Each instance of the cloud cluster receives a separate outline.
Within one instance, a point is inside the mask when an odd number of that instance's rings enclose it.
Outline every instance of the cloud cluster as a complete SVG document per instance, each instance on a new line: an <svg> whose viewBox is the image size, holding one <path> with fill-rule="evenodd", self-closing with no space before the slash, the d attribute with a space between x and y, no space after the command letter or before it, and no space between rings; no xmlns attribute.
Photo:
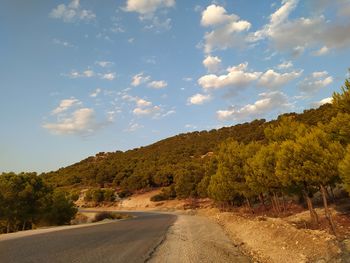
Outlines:
<svg viewBox="0 0 350 263"><path fill-rule="evenodd" d="M175 0L127 0L124 10L128 12L136 12L140 14L141 15L152 15L158 10L162 8L166 8L173 7L175 4Z"/></svg>
<svg viewBox="0 0 350 263"><path fill-rule="evenodd" d="M135 12L139 14L139 18L141 21L146 23L145 29L151 30L155 30L158 32L171 29L171 19L163 16L165 16L166 12L162 13L163 18L159 18L161 17L155 14L160 10L165 10L171 8L175 6L175 0L127 0L126 5L123 10L127 12Z"/></svg>
<svg viewBox="0 0 350 263"><path fill-rule="evenodd" d="M247 86L253 84L256 80L258 85L266 87L270 89L276 89L280 88L285 85L289 82L301 76L303 71L294 71L282 73L277 72L272 69L268 69L266 72L252 71L248 69L248 62L245 62L238 65L227 68L227 74L218 75L214 74L208 74L203 76L198 79L198 84L206 91L208 91L228 87L239 90L239 89ZM278 67L283 68L287 68L293 65L289 62L278 65Z"/></svg>
<svg viewBox="0 0 350 263"><path fill-rule="evenodd" d="M323 71L319 72L314 72L306 77L305 79L300 82L298 86L299 88L304 94L309 95L313 94L326 87L332 83L333 81L333 77L329 75L327 71Z"/></svg>
<svg viewBox="0 0 350 263"><path fill-rule="evenodd" d="M166 81L162 80L151 80L151 77L147 75L146 75L142 72L137 74L132 77L131 85L135 87L140 85L148 83L147 84L148 87L156 89L162 89L168 86L168 84Z"/></svg>
<svg viewBox="0 0 350 263"><path fill-rule="evenodd" d="M99 73L94 72L92 69L88 69L80 72L75 70L72 71L68 74L63 74L71 78L86 78L99 77L100 79L112 81L113 80L116 78L116 74L115 72Z"/></svg>
<svg viewBox="0 0 350 263"><path fill-rule="evenodd" d="M350 43L350 2L342 0L329 0L319 1L313 0L308 3L312 11L308 16L302 17L292 17L291 15L298 6L300 0L283 0L278 8L269 17L268 22L259 29L255 31L251 31L252 26L250 22L239 18L237 14L229 14L223 6L212 4L206 7L201 16L201 25L205 27L210 27L211 31L205 33L203 46L206 53L210 53L216 50L224 50L230 48L241 48L257 44L263 41L267 41L268 45L278 51L286 52L294 56L298 56L308 49L311 50L311 54L315 56L320 56L328 54L331 49L336 49L349 47ZM328 17L326 15L325 8L330 5L336 10L336 15Z"/></svg>
<svg viewBox="0 0 350 263"><path fill-rule="evenodd" d="M208 72L213 73L214 73L220 70L221 66L221 59L217 56L213 56L209 55L202 61L203 65L207 68Z"/></svg>
<svg viewBox="0 0 350 263"><path fill-rule="evenodd" d="M226 110L221 110L217 111L217 115L218 119L223 121L232 120L236 120L240 121L248 119L257 118L261 117L268 113L278 110L285 110L291 107L291 105L288 100L288 97L284 93L277 91L273 92L259 94L260 99L253 104L248 104L242 107L237 109L233 107Z"/></svg>
<svg viewBox="0 0 350 263"><path fill-rule="evenodd" d="M258 83L261 86L268 87L266 88L273 89L277 89L283 86L289 82L301 76L301 75L303 71L295 71L283 73L279 73L274 71L273 69L269 69L264 73L260 76Z"/></svg>
<svg viewBox="0 0 350 263"><path fill-rule="evenodd" d="M52 113L53 115L58 114L63 112L66 111L74 106L80 105L82 104L79 100L74 98L69 98L71 99L65 99L60 102L58 107L53 110Z"/></svg>
<svg viewBox="0 0 350 263"><path fill-rule="evenodd" d="M72 0L68 5L62 4L59 5L51 11L49 15L51 18L58 19L62 19L64 22L69 23L80 21L83 21L88 22L95 19L96 15L90 10L82 9L80 6L79 0Z"/></svg>
<svg viewBox="0 0 350 263"><path fill-rule="evenodd" d="M188 104L199 105L201 105L211 100L211 96L209 94L205 94L207 95L197 93L197 94L194 95L189 98L188 99Z"/></svg>
<svg viewBox="0 0 350 263"><path fill-rule="evenodd" d="M60 102L58 107L52 111L52 115L56 116L56 121L49 123L45 123L41 126L54 134L64 135L67 134L73 134L86 136L92 134L103 126L104 124L98 122L93 108L82 107L82 102L74 98L69 99L65 99Z"/></svg>
<svg viewBox="0 0 350 263"><path fill-rule="evenodd" d="M209 53L217 49L225 49L235 47L240 47L244 45L245 39L245 33L251 28L251 23L245 20L240 20L239 16L235 14L231 14L229 15L224 7L213 4L205 9L202 13L201 24L205 27L210 27L213 29L210 31L205 33L204 40L204 52Z"/></svg>
<svg viewBox="0 0 350 263"><path fill-rule="evenodd" d="M251 33L248 39L250 42L254 42L265 39L270 40L272 46L281 51L287 51L294 55L299 55L308 48L315 50L311 53L314 55L319 56L327 54L331 48L342 48L350 45L350 23L349 19L345 22L335 18L331 20L326 18L324 14L318 15L311 15L308 17L299 17L292 19L289 18L291 13L295 10L300 0L284 0L281 7L271 14L269 22L261 29L255 32ZM338 13L341 13L341 10L345 10L350 9L350 4L348 1L336 0L334 1L338 3ZM330 3L330 1L319 1L318 5L315 1L313 1L321 10L320 2ZM341 1L343 4L339 4Z"/></svg>
<svg viewBox="0 0 350 263"><path fill-rule="evenodd" d="M203 89L207 91L211 90L220 89L226 87L234 87L239 88L247 86L259 78L262 72L252 72L248 71L248 63L246 62L237 66L229 67L227 70L227 74L220 75L212 74L205 75L199 78L198 83Z"/></svg>

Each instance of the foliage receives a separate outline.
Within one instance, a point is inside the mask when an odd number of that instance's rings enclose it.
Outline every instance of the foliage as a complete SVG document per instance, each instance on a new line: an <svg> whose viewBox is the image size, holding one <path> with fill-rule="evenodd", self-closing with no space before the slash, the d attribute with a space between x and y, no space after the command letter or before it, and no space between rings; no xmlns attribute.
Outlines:
<svg viewBox="0 0 350 263"><path fill-rule="evenodd" d="M172 186L162 188L161 192L158 194L151 197L150 200L154 202L162 201L167 200L171 200L176 198L176 193L174 185L170 185Z"/></svg>
<svg viewBox="0 0 350 263"><path fill-rule="evenodd" d="M90 201L98 203L103 202L113 202L115 199L115 192L113 189L105 188L107 189L97 188L91 188L93 189L89 189L85 194L85 201Z"/></svg>
<svg viewBox="0 0 350 263"><path fill-rule="evenodd" d="M350 193L350 144L347 148L346 153L344 159L340 162L339 167L339 171L343 182L346 190Z"/></svg>
<svg viewBox="0 0 350 263"><path fill-rule="evenodd" d="M4 173L0 175L0 203L1 207L0 212L0 221L5 222L1 227L3 232L11 232L19 230L30 229L36 225L41 224L57 225L60 224L68 224L77 211L73 203L65 193L58 191L54 191L52 187L45 183L42 178L35 173L22 173L18 174L12 173Z"/></svg>
<svg viewBox="0 0 350 263"><path fill-rule="evenodd" d="M350 78L349 78L347 79L346 79L344 84L341 88L341 93L336 92L334 93L333 94L333 105L340 111L344 113L350 113Z"/></svg>
<svg viewBox="0 0 350 263"><path fill-rule="evenodd" d="M130 216L126 214L117 213L105 211L104 211L96 214L93 220L93 222L98 222L107 219L115 220L116 219L120 219L129 218Z"/></svg>

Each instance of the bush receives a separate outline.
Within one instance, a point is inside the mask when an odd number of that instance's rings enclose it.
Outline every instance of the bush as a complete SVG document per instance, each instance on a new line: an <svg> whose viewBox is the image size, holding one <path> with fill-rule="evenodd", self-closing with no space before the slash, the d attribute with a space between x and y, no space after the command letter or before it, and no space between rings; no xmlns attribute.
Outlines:
<svg viewBox="0 0 350 263"><path fill-rule="evenodd" d="M113 202L115 199L114 191L113 189L109 189L93 188L94 189L89 189L86 193L84 200L87 201L92 201L98 203L105 201L108 202Z"/></svg>
<svg viewBox="0 0 350 263"><path fill-rule="evenodd" d="M154 202L162 201L167 200L171 200L176 198L176 193L174 187L174 185L170 185L172 186L162 188L161 193L158 194L151 197L150 200Z"/></svg>
<svg viewBox="0 0 350 263"><path fill-rule="evenodd" d="M97 222L101 221L105 219L112 219L110 220L120 219L129 218L130 216L126 214L115 213L111 212L104 211L96 214L93 220L93 222Z"/></svg>
<svg viewBox="0 0 350 263"><path fill-rule="evenodd" d="M115 201L115 191L112 189L104 189L103 192L103 197L104 201L108 202L112 202Z"/></svg>

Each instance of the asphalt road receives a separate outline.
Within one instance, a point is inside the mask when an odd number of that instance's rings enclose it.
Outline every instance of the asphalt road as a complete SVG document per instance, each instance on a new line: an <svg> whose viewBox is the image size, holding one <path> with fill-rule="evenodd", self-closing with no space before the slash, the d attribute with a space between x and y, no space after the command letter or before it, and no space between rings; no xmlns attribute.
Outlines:
<svg viewBox="0 0 350 263"><path fill-rule="evenodd" d="M168 229L176 221L176 216L171 214L149 213L129 213L137 216L135 218L98 225L96 225L80 228L70 229L7 240L0 241L0 263L54 263L58 262L67 263L73 262L75 263L82 262L87 263L92 262L96 263L113 262L146 262L150 257L154 250L163 240Z"/></svg>

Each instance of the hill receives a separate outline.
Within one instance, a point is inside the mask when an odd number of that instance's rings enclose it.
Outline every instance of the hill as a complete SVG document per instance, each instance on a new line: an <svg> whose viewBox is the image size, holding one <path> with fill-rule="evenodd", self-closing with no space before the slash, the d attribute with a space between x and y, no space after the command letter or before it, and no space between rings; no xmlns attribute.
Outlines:
<svg viewBox="0 0 350 263"><path fill-rule="evenodd" d="M177 189L177 196L182 197L201 194L197 186L206 174L215 172L215 161L210 156L217 151L219 145L229 138L245 144L254 141L265 141L264 129L270 125L276 126L283 117L289 116L299 122L309 125L315 125L319 123L327 123L338 113L331 104L326 104L316 109L305 110L302 114L290 113L281 115L275 120L267 122L263 119L228 127L206 131L199 131L181 134L157 142L148 146L126 151L106 152L101 152L72 165L41 175L51 184L57 187L72 187L113 186L129 192L146 188L173 186L173 191Z"/></svg>

